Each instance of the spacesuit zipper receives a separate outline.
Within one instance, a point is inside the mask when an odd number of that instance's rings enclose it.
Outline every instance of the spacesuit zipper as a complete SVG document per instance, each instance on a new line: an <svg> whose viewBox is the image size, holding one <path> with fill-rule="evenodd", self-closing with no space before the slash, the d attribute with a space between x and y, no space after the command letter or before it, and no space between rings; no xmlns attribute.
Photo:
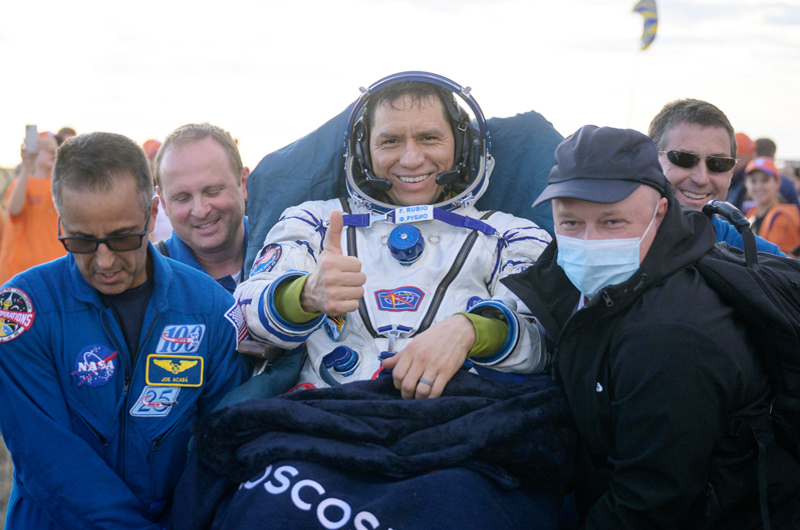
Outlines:
<svg viewBox="0 0 800 530"><path fill-rule="evenodd" d="M378 338L383 336L376 332L370 320L364 299L364 296L360 298L358 312L367 331L373 338ZM354 226L347 226L347 251L349 256L358 257L356 239L356 230ZM346 197L340 197L339 199L343 212L348 215L352 213Z"/></svg>
<svg viewBox="0 0 800 530"><path fill-rule="evenodd" d="M432 323L436 315L441 304L446 291L460 272L479 235L478 231L473 230L462 246L451 268L437 288L430 307L415 334L423 333ZM479 218L483 221L487 219L497 211L492 209Z"/></svg>
<svg viewBox="0 0 800 530"><path fill-rule="evenodd" d="M478 231L473 231L466 239L450 269L437 288L428 311L422 321L416 332L418 334L426 330L432 323L441 304L445 294L450 285L460 272L478 236Z"/></svg>
<svg viewBox="0 0 800 530"><path fill-rule="evenodd" d="M378 338L383 336L376 332L372 324L366 307L366 304L363 295L359 301L358 312L367 331L374 338ZM347 248L349 256L357 257L356 231L354 226L348 226L347 233ZM349 213L349 207L346 211Z"/></svg>

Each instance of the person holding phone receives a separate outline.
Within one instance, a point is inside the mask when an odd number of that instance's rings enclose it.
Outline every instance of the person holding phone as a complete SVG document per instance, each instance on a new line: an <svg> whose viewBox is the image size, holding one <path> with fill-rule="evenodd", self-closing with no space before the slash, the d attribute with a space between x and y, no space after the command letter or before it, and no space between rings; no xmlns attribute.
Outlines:
<svg viewBox="0 0 800 530"><path fill-rule="evenodd" d="M57 149L57 142L55 136L49 132L36 133L35 126L28 126L29 130L21 149L22 169L17 179L11 182L5 194L4 202L8 217L3 227L2 247L0 245L0 285L15 275L34 266L63 256L66 252L57 239L57 216L51 193L51 177Z"/></svg>

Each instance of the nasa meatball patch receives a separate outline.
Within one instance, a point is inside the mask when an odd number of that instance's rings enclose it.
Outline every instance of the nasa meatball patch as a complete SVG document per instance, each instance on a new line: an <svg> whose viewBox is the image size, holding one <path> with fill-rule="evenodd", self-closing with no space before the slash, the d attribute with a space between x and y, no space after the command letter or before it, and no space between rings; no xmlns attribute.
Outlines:
<svg viewBox="0 0 800 530"><path fill-rule="evenodd" d="M116 369L115 359L118 357L118 351L114 351L107 347L102 345L93 345L85 348L79 353L76 359L74 370L71 375L77 379L77 386L100 387L106 385L114 376Z"/></svg>
<svg viewBox="0 0 800 530"><path fill-rule="evenodd" d="M27 294L21 290L13 287L8 287L0 290L0 343L11 341L26 331L32 326L35 316L31 301Z"/></svg>

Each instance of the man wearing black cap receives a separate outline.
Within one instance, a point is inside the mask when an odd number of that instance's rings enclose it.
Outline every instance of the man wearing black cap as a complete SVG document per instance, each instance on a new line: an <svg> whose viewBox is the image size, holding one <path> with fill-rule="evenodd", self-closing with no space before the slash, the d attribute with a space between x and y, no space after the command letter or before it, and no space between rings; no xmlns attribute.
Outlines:
<svg viewBox="0 0 800 530"><path fill-rule="evenodd" d="M537 315L549 320L550 334L556 342L554 364L574 414L580 435L574 486L577 507L586 528L750 528L760 526L758 447L751 434L731 430L737 419L762 417L768 412L769 383L738 315L706 284L693 264L715 245L715 232L709 220L700 212L682 209L660 168L656 146L637 131L585 126L561 143L555 153L556 162L546 188L535 204L552 199L556 237L531 269L503 280ZM800 506L800 465L774 443L765 446L769 517L774 528L794 528L800 515L790 513Z"/></svg>

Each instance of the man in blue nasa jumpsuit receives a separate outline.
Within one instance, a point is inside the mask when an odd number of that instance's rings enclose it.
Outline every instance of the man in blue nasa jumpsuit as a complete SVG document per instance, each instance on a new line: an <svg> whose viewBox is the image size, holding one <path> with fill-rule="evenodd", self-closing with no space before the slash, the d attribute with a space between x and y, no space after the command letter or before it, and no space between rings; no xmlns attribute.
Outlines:
<svg viewBox="0 0 800 530"><path fill-rule="evenodd" d="M156 214L152 181L144 152L124 135L94 133L73 138L62 146L54 168L53 197L60 216L59 236L70 254L17 275L0 289L0 397L7 405L0 410L0 428L13 458L15 473L5 528L48 529L158 529L169 515L173 489L185 464L191 421L212 410L221 398L247 378L247 367L234 349L244 333L243 318L231 295L207 275L161 256L146 240Z"/></svg>

